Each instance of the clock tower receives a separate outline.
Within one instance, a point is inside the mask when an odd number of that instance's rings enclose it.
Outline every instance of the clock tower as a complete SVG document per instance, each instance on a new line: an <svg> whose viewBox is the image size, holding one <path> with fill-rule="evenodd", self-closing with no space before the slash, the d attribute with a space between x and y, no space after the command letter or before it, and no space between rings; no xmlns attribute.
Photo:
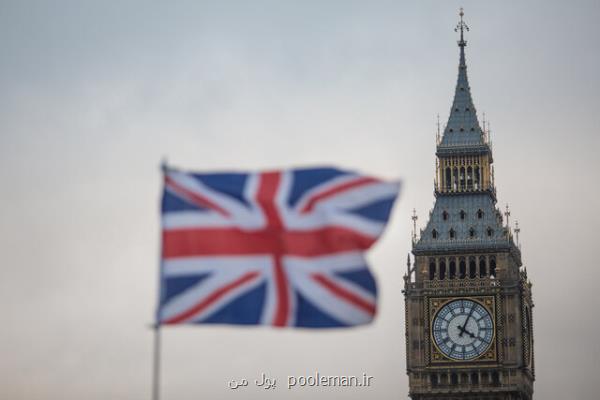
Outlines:
<svg viewBox="0 0 600 400"><path fill-rule="evenodd" d="M458 77L450 115L441 137L438 132L436 155L435 204L425 227L417 238L415 225L412 250L414 260L409 256L405 278L406 348L410 396L414 400L445 399L531 400L533 391L534 371L531 286L521 260L521 251L518 241L518 225L514 230L515 238L509 222L510 213L507 206L504 214L498 209L494 181L492 149L488 130L479 124L467 77L464 33L469 29L464 22L462 8L456 32L460 32Z"/></svg>

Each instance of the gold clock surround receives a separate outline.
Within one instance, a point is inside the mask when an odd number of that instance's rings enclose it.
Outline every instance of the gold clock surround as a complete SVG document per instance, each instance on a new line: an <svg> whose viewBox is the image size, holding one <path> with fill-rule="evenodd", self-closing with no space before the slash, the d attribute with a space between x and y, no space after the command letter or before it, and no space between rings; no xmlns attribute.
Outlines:
<svg viewBox="0 0 600 400"><path fill-rule="evenodd" d="M494 296L462 296L460 297L433 297L429 299L429 309L428 318L430 350L430 360L431 364L438 364L442 365L447 364L459 364L488 363L497 361L496 341L497 337L496 332L497 328L496 323L496 300ZM448 357L440 351L433 337L433 327L434 317L441 308L448 303L460 299L470 300L479 304L489 312L492 318L493 328L493 335L492 342L487 350L479 356L470 360L456 360Z"/></svg>

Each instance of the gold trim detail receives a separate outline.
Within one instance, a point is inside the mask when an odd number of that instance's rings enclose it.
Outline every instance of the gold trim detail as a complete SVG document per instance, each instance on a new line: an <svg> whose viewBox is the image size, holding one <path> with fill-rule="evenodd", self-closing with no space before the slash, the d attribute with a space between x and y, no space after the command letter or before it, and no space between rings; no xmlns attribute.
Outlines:
<svg viewBox="0 0 600 400"><path fill-rule="evenodd" d="M497 361L497 328L496 317L495 296L462 296L460 297L435 297L429 298L429 308L428 312L429 322L430 360L431 364L447 364L470 363L488 363ZM477 303L486 309L492 317L493 329L493 334L492 341L486 351L479 356L475 358L467 360L458 360L445 355L438 347L433 336L433 325L436 314L447 304L457 300L468 300Z"/></svg>

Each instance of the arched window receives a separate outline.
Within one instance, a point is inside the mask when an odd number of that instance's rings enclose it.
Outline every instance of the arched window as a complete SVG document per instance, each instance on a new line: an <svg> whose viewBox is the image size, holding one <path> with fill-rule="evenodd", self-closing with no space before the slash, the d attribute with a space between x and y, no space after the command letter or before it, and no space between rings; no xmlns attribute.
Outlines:
<svg viewBox="0 0 600 400"><path fill-rule="evenodd" d="M464 220L466 216L466 212L463 210L461 210L460 213L460 219L463 220Z"/></svg>
<svg viewBox="0 0 600 400"><path fill-rule="evenodd" d="M475 168L474 175L474 182L475 188L477 191L480 187L480 169L477 165Z"/></svg>
<svg viewBox="0 0 600 400"><path fill-rule="evenodd" d="M438 235L438 234L437 230L433 229L432 232L432 237L433 239L437 239Z"/></svg>
<svg viewBox="0 0 600 400"><path fill-rule="evenodd" d="M437 374L433 373L435 374L431 374L430 378L432 387L436 387L438 384L438 378Z"/></svg>
<svg viewBox="0 0 600 400"><path fill-rule="evenodd" d="M441 260L440 262L439 269L439 278L440 280L444 280L446 277L446 264L445 260Z"/></svg>
<svg viewBox="0 0 600 400"><path fill-rule="evenodd" d="M492 377L492 384L496 386L499 385L500 385L500 377L498 371L493 371L491 375Z"/></svg>
<svg viewBox="0 0 600 400"><path fill-rule="evenodd" d="M483 371L481 375L483 385L489 383L489 375L487 371Z"/></svg>
<svg viewBox="0 0 600 400"><path fill-rule="evenodd" d="M444 210L442 214L442 217L444 221L448 220L449 214Z"/></svg>
<svg viewBox="0 0 600 400"><path fill-rule="evenodd" d="M451 182L452 176L450 167L447 167L445 170L445 186L447 190L450 190L451 186Z"/></svg>
<svg viewBox="0 0 600 400"><path fill-rule="evenodd" d="M450 378L450 384L453 385L457 385L458 383L458 375L455 373L451 373Z"/></svg>
<svg viewBox="0 0 600 400"><path fill-rule="evenodd" d="M484 277L487 275L487 271L486 260L484 256L481 256L479 259L479 267L480 277Z"/></svg>
<svg viewBox="0 0 600 400"><path fill-rule="evenodd" d="M480 208L477 212L477 217L478 219L482 219L484 214L482 210Z"/></svg>
<svg viewBox="0 0 600 400"><path fill-rule="evenodd" d="M466 263L465 259L461 257L459 263L459 279L464 279L466 276Z"/></svg>
<svg viewBox="0 0 600 400"><path fill-rule="evenodd" d="M455 237L455 232L453 228L451 228L449 232L449 235L450 239L454 239Z"/></svg>
<svg viewBox="0 0 600 400"><path fill-rule="evenodd" d="M462 167L460 169L460 188L462 192L463 190L464 192L466 183L465 174L465 169L466 168Z"/></svg>
<svg viewBox="0 0 600 400"><path fill-rule="evenodd" d="M473 173L472 168L470 165L467 169L467 189L469 190L473 190Z"/></svg>
<svg viewBox="0 0 600 400"><path fill-rule="evenodd" d="M455 191L459 190L458 189L458 168L456 167L454 167L453 172L453 184L452 189Z"/></svg>
<svg viewBox="0 0 600 400"><path fill-rule="evenodd" d="M486 232L487 232L488 237L492 237L493 233L493 232L492 228L488 227Z"/></svg>
<svg viewBox="0 0 600 400"><path fill-rule="evenodd" d="M440 377L440 383L443 385L447 385L448 381L448 375L446 373L442 373Z"/></svg>
<svg viewBox="0 0 600 400"><path fill-rule="evenodd" d="M474 257L472 257L470 258L469 267L469 278L473 279L477 277L477 268L476 261Z"/></svg>
<svg viewBox="0 0 600 400"><path fill-rule="evenodd" d="M471 373L471 383L474 385L478 385L479 383L479 377L477 373L476 372L472 372L474 373Z"/></svg>
<svg viewBox="0 0 600 400"><path fill-rule="evenodd" d="M490 276L495 278L496 276L496 260L494 256L490 257Z"/></svg>
<svg viewBox="0 0 600 400"><path fill-rule="evenodd" d="M435 278L436 266L435 261L434 259L430 259L429 268L429 280L433 280Z"/></svg>
<svg viewBox="0 0 600 400"><path fill-rule="evenodd" d="M470 228L469 233L470 238L474 238L475 236L475 232L474 228Z"/></svg>
<svg viewBox="0 0 600 400"><path fill-rule="evenodd" d="M452 258L449 263L449 279L455 279L456 275L456 263L454 258Z"/></svg>

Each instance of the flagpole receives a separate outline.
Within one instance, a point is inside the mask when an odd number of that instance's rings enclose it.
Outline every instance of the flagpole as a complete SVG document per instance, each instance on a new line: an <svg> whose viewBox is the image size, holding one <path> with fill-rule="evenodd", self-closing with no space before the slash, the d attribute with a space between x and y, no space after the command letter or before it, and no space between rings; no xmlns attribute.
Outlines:
<svg viewBox="0 0 600 400"><path fill-rule="evenodd" d="M154 331L153 371L152 394L152 400L160 400L160 378L161 344L161 340L160 323L157 322L153 327Z"/></svg>
<svg viewBox="0 0 600 400"><path fill-rule="evenodd" d="M152 379L152 400L160 400L161 379L161 331L160 308L162 304L163 296L162 283L163 285L162 244L159 253L159 262L158 289L159 293L155 322L153 326L154 333ZM168 169L166 158L162 159L160 167L163 179ZM162 243L162 227L161 230L161 234L159 243Z"/></svg>

